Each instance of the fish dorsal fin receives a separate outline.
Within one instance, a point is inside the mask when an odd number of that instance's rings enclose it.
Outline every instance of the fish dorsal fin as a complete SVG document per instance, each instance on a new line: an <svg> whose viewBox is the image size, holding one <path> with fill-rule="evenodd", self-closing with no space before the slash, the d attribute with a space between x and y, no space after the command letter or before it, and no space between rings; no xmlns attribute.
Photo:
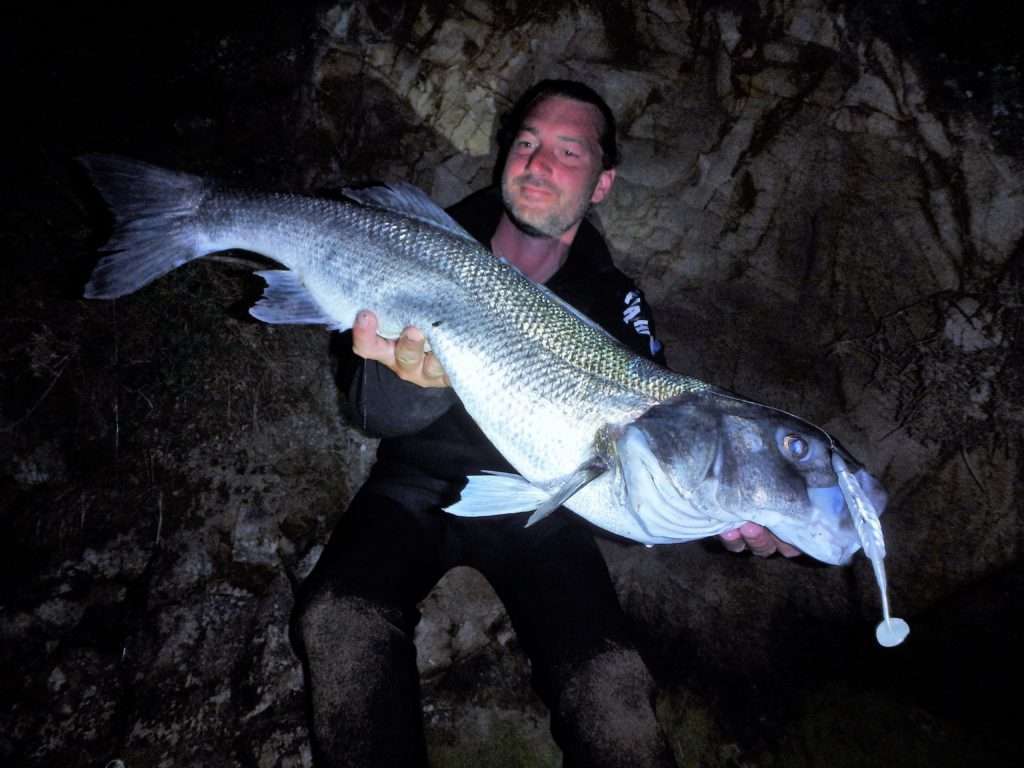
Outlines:
<svg viewBox="0 0 1024 768"><path fill-rule="evenodd" d="M379 185L362 188L346 188L344 192L345 196L361 204L390 211L440 228L453 235L479 245L476 240L447 213L416 186L405 182L398 182L386 185Z"/></svg>

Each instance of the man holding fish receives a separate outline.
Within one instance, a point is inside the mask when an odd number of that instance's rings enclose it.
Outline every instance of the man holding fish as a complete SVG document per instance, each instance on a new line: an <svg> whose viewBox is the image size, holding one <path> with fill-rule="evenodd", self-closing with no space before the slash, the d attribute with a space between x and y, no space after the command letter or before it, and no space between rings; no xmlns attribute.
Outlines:
<svg viewBox="0 0 1024 768"><path fill-rule="evenodd" d="M376 315L363 310L352 328L355 357L346 368L355 423L383 439L370 478L354 499L300 593L293 619L293 640L306 665L317 764L333 766L425 766L426 760L413 633L419 617L416 606L448 569L461 565L473 566L488 579L507 608L519 641L530 658L535 687L551 712L552 732L569 766L671 766L674 759L653 715L653 680L629 638L628 626L590 527L564 509L527 528L528 513L476 519L449 516L441 509L458 498L466 477L485 471L515 472L467 414L419 328L407 327L396 341L380 337ZM587 86L571 81L542 81L528 91L513 110L501 136L501 189L475 194L449 211L455 220L495 254L593 320L635 352L661 363L664 358L640 291L614 267L600 234L583 217L612 191L618 159L614 118L605 101ZM800 551L753 522L719 534L728 550L794 556Z"/></svg>

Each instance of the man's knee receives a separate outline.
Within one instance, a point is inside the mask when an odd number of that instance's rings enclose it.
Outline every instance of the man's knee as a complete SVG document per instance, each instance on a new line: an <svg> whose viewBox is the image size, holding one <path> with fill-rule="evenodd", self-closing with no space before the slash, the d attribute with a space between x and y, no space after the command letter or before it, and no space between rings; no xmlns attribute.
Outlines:
<svg viewBox="0 0 1024 768"><path fill-rule="evenodd" d="M669 748L654 714L655 684L649 671L635 650L617 648L605 651L574 667L563 677L555 705L556 731L566 755L566 765L623 767L674 766Z"/></svg>
<svg viewBox="0 0 1024 768"><path fill-rule="evenodd" d="M307 692L312 719L312 741L318 764L336 766L421 765L425 760L422 744L415 650L412 640L392 611L362 598L335 595L329 590L323 590L298 602L292 618L293 642L305 660Z"/></svg>
<svg viewBox="0 0 1024 768"><path fill-rule="evenodd" d="M386 653L411 642L411 631L406 630L402 612L360 597L335 594L328 586L299 597L293 610L290 625L291 641L298 654L310 661L332 658L347 657L350 664L363 656L373 656Z"/></svg>

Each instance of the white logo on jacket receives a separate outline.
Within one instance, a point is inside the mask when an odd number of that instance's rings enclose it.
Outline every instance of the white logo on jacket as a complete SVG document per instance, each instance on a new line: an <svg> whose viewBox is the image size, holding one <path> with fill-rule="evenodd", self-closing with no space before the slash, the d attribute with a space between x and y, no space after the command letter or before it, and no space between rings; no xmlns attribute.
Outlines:
<svg viewBox="0 0 1024 768"><path fill-rule="evenodd" d="M656 355L661 350L662 344L653 337L650 328L650 320L642 315L645 307L642 293L631 289L624 298L623 322L631 326L637 334L649 337L649 347L652 355Z"/></svg>

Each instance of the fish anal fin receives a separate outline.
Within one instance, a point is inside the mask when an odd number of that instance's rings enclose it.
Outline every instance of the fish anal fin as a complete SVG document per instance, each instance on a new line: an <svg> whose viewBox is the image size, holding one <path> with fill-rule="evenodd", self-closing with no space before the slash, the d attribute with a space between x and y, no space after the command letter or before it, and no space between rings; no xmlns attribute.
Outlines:
<svg viewBox="0 0 1024 768"><path fill-rule="evenodd" d="M253 317L270 324L320 324L341 329L339 322L325 313L316 301L297 273L290 270L268 270L255 272L268 283L262 297L249 311Z"/></svg>

